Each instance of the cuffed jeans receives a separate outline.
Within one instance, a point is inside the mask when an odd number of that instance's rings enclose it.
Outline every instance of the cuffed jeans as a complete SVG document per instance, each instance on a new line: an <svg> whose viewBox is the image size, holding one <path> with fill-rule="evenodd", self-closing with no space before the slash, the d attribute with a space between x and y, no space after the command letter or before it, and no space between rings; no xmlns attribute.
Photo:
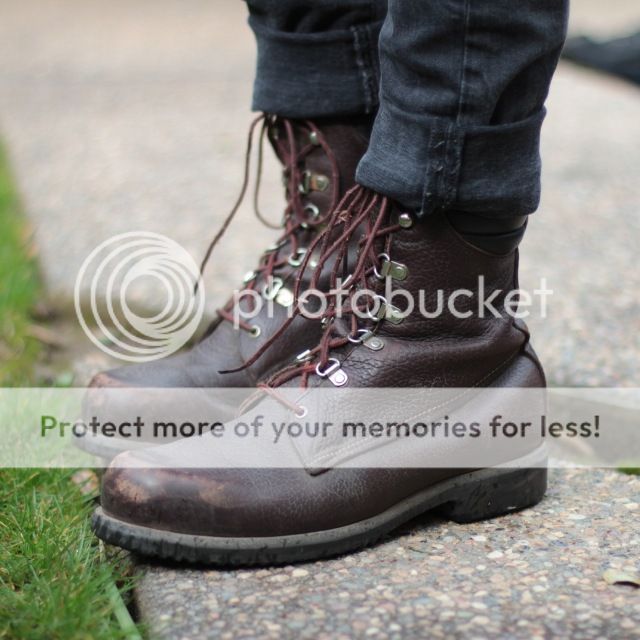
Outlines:
<svg viewBox="0 0 640 640"><path fill-rule="evenodd" d="M253 103L256 110L293 118L313 118L376 113L370 144L356 171L357 182L388 196L422 216L438 210L458 210L496 216L527 215L537 209L540 196L540 132L545 113L544 104L566 34L569 0L387 0L334 0L247 0L259 49Z"/></svg>

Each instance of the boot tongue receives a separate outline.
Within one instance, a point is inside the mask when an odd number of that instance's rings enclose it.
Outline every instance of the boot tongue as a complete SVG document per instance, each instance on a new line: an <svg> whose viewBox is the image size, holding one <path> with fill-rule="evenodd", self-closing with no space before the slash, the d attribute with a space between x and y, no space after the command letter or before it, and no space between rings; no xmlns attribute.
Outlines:
<svg viewBox="0 0 640 640"><path fill-rule="evenodd" d="M355 184L355 173L358 162L366 150L373 119L364 117L320 119L314 121L292 120L277 117L269 127L269 139L277 157L284 167L283 183L289 188L287 179L290 171L297 169L301 177L296 187L299 191L304 204L308 206L309 214L323 217L329 214L332 206L336 204L345 192ZM293 134L289 137L288 130Z"/></svg>
<svg viewBox="0 0 640 640"><path fill-rule="evenodd" d="M289 143L285 128L285 121L292 126L296 146L298 151L309 144L319 146L318 153L309 155L308 161L312 162L324 154L321 146L313 134L309 124L315 126L320 132L329 147L333 149L341 169L341 173L352 167L355 174L355 167L366 150L370 136L373 120L372 116L359 116L355 117L323 118L308 121L287 119L276 116L269 126L269 140L279 161L286 166L290 154Z"/></svg>
<svg viewBox="0 0 640 640"><path fill-rule="evenodd" d="M277 117L268 125L268 139L278 159L282 165L286 167L291 162L290 157L293 151L290 147L290 142L286 131L285 122L290 123L293 129L295 146L299 150L309 142L309 131L300 122Z"/></svg>

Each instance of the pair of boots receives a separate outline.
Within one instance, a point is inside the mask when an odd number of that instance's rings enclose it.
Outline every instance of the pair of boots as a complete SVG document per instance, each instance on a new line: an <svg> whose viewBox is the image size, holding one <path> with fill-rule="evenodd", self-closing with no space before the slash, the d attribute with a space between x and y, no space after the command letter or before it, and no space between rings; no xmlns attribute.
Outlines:
<svg viewBox="0 0 640 640"><path fill-rule="evenodd" d="M288 199L281 239L266 251L243 285L273 303L234 327L234 303L231 299L204 337L192 350L160 361L136 365L100 374L92 381L93 388L240 388L248 399L247 415L266 414L274 405L300 419L307 417L309 393L323 394L313 410L322 417L365 390L410 389L544 388L544 375L524 324L507 314L478 313L476 295L481 287L494 308L502 310L517 286L517 243L523 231L522 220L496 230L476 227L462 214L440 212L419 220L384 197L354 184L355 168L367 145L368 123L303 122L265 116L263 126L283 166ZM92 521L95 531L104 541L151 556L217 564L263 564L308 560L350 551L371 543L422 512L437 509L458 523L491 517L535 504L546 491L546 469L538 441L521 443L500 466L428 467L411 459L415 449L393 464L333 465L291 443L277 464L267 463L261 468L236 466L223 459L219 442L205 436L118 455L104 475L101 504ZM328 296L318 318L310 319L290 308L310 288ZM456 299L455 313L445 305L441 313L423 313L421 307L431 311L456 290L467 292ZM413 310L389 297L395 286L409 293L416 303ZM446 461L451 441L435 441L428 455ZM107 454L128 450L128 443L111 440ZM232 418L238 406L218 407L225 420ZM247 452L247 458L268 460L269 451ZM264 398L253 398L257 386Z"/></svg>

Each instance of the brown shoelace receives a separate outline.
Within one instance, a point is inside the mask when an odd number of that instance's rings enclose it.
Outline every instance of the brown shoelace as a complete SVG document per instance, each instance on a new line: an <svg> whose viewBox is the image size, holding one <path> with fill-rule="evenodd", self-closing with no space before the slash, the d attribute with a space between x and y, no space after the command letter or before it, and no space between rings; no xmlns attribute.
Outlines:
<svg viewBox="0 0 640 640"><path fill-rule="evenodd" d="M256 290L260 283L268 282L277 270L291 264L290 259L302 255L304 249L307 257L310 252L299 245L300 231L308 229L322 227L337 204L339 177L337 161L328 143L316 125L310 121L303 121L298 125L289 120L266 114L256 118L250 126L246 147L243 182L237 200L207 249L200 268L202 274L214 250L237 213L247 193L250 181L252 152L255 133L260 127L256 176L253 198L254 215L267 227L284 229L281 236L262 256L256 269L245 278L245 290ZM281 127L286 140L278 146L287 182L287 201L282 224L276 225L267 220L260 211L259 198L263 161L264 140L268 133ZM313 217L308 214L299 186L304 178L303 164L308 155L320 146L330 161L333 192L330 208L324 216ZM222 320L238 323L239 327L248 332L254 332L254 327L246 321L234 317L233 310L235 302L233 296L217 313ZM302 126L315 135L315 141L300 146L296 137L296 126ZM252 311L256 302L249 297L249 304Z"/></svg>
<svg viewBox="0 0 640 640"><path fill-rule="evenodd" d="M347 193L331 215L326 229L315 239L298 272L294 294L294 311L276 333L238 370L251 365L285 332L296 316L301 314L299 302L301 281L307 267L311 251L320 245L320 257L311 277L310 288L316 288L325 265L333 260L330 274L326 308L320 320L326 326L318 345L305 353L305 362L295 362L273 376L263 387L277 387L300 375L302 387L306 387L310 376L325 369L330 359L330 352L351 342L357 342L363 330L360 326L362 316L370 309L371 301L365 296L355 296L363 289L369 289L369 280L380 272L382 255L388 253L392 234L401 228L399 224L386 224L392 206L387 198L357 185ZM345 259L349 248L357 234L361 234L358 244L359 250L356 265L350 274L344 273ZM350 331L347 335L337 329L334 321L336 317L347 318ZM384 248L381 253L377 248L381 243ZM347 300L342 302L343 294L347 294Z"/></svg>

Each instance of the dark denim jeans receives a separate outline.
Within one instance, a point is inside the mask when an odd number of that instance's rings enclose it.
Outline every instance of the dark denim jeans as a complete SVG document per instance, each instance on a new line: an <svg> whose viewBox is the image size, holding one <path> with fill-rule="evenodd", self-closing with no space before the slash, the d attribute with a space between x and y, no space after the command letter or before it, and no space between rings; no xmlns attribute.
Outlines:
<svg viewBox="0 0 640 640"><path fill-rule="evenodd" d="M423 215L447 208L497 216L530 214L538 207L540 194L540 131L545 112L544 103L566 34L569 0L387 0L350 0L249 0L250 24L257 37L258 57L253 109L295 118L377 113L368 150L357 169L357 182L393 198L406 207Z"/></svg>

